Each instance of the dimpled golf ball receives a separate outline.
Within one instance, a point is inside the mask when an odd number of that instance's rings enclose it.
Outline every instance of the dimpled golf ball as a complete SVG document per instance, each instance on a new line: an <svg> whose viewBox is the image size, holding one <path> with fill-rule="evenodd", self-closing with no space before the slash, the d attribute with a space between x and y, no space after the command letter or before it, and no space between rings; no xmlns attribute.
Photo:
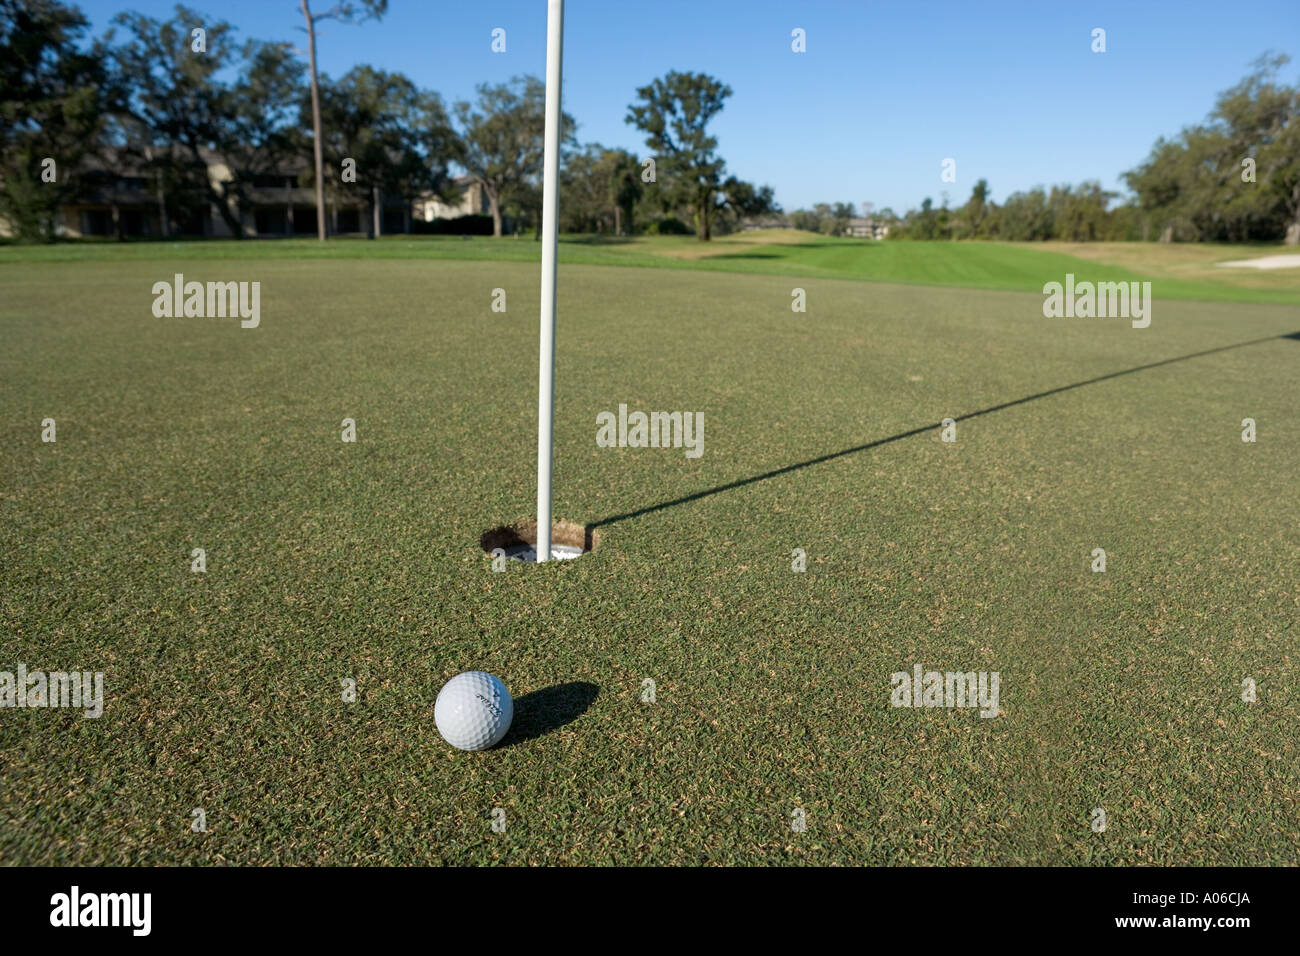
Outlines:
<svg viewBox="0 0 1300 956"><path fill-rule="evenodd" d="M437 697L435 705L435 723L440 733L449 744L461 750L474 751L490 748L499 742L507 733L513 718L513 701L503 682L491 674L480 671L468 671L455 676L444 685Z"/></svg>

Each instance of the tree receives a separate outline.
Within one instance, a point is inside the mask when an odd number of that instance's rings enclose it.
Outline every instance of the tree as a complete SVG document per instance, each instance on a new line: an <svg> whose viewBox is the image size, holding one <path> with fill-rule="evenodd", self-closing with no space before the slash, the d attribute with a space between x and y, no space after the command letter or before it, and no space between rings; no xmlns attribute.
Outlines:
<svg viewBox="0 0 1300 956"><path fill-rule="evenodd" d="M1071 241L1093 241L1105 238L1108 232L1108 205L1118 194L1103 190L1099 182L1087 181L1073 188L1068 185L1053 187L1049 201L1053 211L1053 238Z"/></svg>
<svg viewBox="0 0 1300 956"><path fill-rule="evenodd" d="M509 202L520 204L526 209L540 208L540 178L542 174L545 124L545 85L535 77L515 77L507 84L477 86L477 103L461 101L456 104L455 112L462 129L463 150L460 161L483 189L488 198L494 227L494 236L501 237L503 204ZM572 143L576 123L569 114L561 113L561 147Z"/></svg>
<svg viewBox="0 0 1300 956"><path fill-rule="evenodd" d="M981 178L974 186L971 196L963 210L962 217L966 234L975 239L985 234L983 230L988 213L988 198L990 194L990 189L987 180Z"/></svg>
<svg viewBox="0 0 1300 956"><path fill-rule="evenodd" d="M247 198L249 185L258 174L272 172L299 148L293 126L294 108L298 100L301 69L281 46L252 40L235 51L231 25L213 20L179 5L170 21L160 22L138 13L121 13L113 22L128 29L129 40L113 52L116 68L130 88L125 101L123 126L130 132L128 145L146 155L155 174L201 196L216 208L233 237L243 237L243 227L236 206ZM208 173L209 150L230 170L230 179L216 182ZM191 49L191 30L200 27L206 31L206 51L197 52ZM232 69L238 72L233 84L221 78Z"/></svg>
<svg viewBox="0 0 1300 956"><path fill-rule="evenodd" d="M610 149L593 142L569 155L561 171L561 228L565 231L625 234L633 228L636 206L642 195L639 164L635 156L623 149Z"/></svg>
<svg viewBox="0 0 1300 956"><path fill-rule="evenodd" d="M129 86L124 123L130 134L127 146L148 154L155 173L199 191L217 211L234 237L242 237L242 228L233 207L236 182L214 183L207 178L205 149L218 149L232 140L230 123L234 110L229 91L217 78L233 64L232 42L233 27L223 21L212 21L195 11L178 5L172 18L163 22L139 13L121 13L112 22L126 29L128 40L113 51L115 68ZM205 29L205 52L191 50L191 30Z"/></svg>
<svg viewBox="0 0 1300 956"><path fill-rule="evenodd" d="M105 115L113 108L116 91L104 66L108 54L100 40L84 52L77 46L89 23L79 11L51 0L0 0L0 184L0 215L10 222L19 238L52 241L56 232L55 219L59 205L74 196L83 185L78 177L83 160L101 146ZM55 162L52 170L43 162L48 158Z"/></svg>
<svg viewBox="0 0 1300 956"><path fill-rule="evenodd" d="M360 7L351 0L344 0L323 13L312 14L308 0L300 0L309 42L308 48L312 112L314 164L313 174L316 198L318 239L323 242L326 238L323 166L323 143L318 75L316 57L316 23L330 19L350 23L360 22L371 18L380 19L386 12L387 0L360 0Z"/></svg>
<svg viewBox="0 0 1300 956"><path fill-rule="evenodd" d="M698 240L710 240L725 163L716 153L717 140L707 132L707 124L723 108L724 102L732 93L732 89L709 75L673 71L636 91L640 102L629 106L625 121L646 134L646 144L658 159L658 176L677 205L687 205L694 218Z"/></svg>
<svg viewBox="0 0 1300 956"><path fill-rule="evenodd" d="M856 210L853 203L836 202L831 205L830 219L828 225L828 234L842 237L848 230L850 220L856 217Z"/></svg>
<svg viewBox="0 0 1300 956"><path fill-rule="evenodd" d="M940 238L946 223L946 211L936 211L933 207L932 197L926 197L923 201L919 211L913 210L908 213L905 226L900 233L904 238L926 240Z"/></svg>
<svg viewBox="0 0 1300 956"><path fill-rule="evenodd" d="M1264 56L1257 61L1253 72L1219 97L1206 123L1186 128L1174 139L1159 138L1145 162L1124 176L1136 196L1138 209L1158 230L1161 239L1224 240L1275 239L1284 236L1288 243L1300 242L1300 88L1278 83L1277 74L1288 61L1285 56ZM1253 182L1247 170L1253 166Z"/></svg>
<svg viewBox="0 0 1300 956"><path fill-rule="evenodd" d="M606 149L595 167L597 175L604 188L604 195L608 207L612 209L614 220L614 231L616 235L627 235L634 229L635 208L643 193L640 175L640 165L635 155L623 149Z"/></svg>
<svg viewBox="0 0 1300 956"><path fill-rule="evenodd" d="M820 220L817 214L812 211L800 209L790 214L790 227L800 230L815 232L820 232Z"/></svg>
<svg viewBox="0 0 1300 956"><path fill-rule="evenodd" d="M1125 174L1125 181L1136 195L1139 207L1156 227L1160 241L1210 239L1219 231L1223 208L1229 197L1228 175L1222 168L1226 143L1220 135L1204 127L1191 127L1183 131L1177 140L1158 140L1147 163Z"/></svg>
<svg viewBox="0 0 1300 956"><path fill-rule="evenodd" d="M276 163L301 153L303 145L298 110L303 82L303 68L285 44L251 40L241 50L242 67L231 86L228 101L234 109L228 117L230 134L222 150L235 161L241 170L257 169L268 156Z"/></svg>
<svg viewBox="0 0 1300 956"><path fill-rule="evenodd" d="M1278 83L1277 74L1290 61L1286 55L1266 55L1256 60L1254 72L1219 97L1210 119L1221 129L1226 140L1223 165L1230 173L1231 190L1223 212L1231 238L1247 238L1258 235L1282 233L1288 245L1300 244L1300 86L1289 87ZM1242 181L1242 161L1248 157L1256 161L1256 184Z"/></svg>
<svg viewBox="0 0 1300 956"><path fill-rule="evenodd" d="M607 184L602 181L599 168L604 151L602 146L592 143L573 153L562 168L560 177L561 199L559 204L562 231L578 233L605 232L608 222Z"/></svg>
<svg viewBox="0 0 1300 956"><path fill-rule="evenodd" d="M792 228L828 235L844 235L851 219L856 217L857 210L852 202L823 203L815 203L811 210L796 210L787 217ZM774 202L771 188L765 186L754 191L745 216L756 216L780 213L782 209Z"/></svg>
<svg viewBox="0 0 1300 956"><path fill-rule="evenodd" d="M1053 237L1055 229L1053 213L1045 190L1040 186L1026 192L1017 192L1008 197L998 214L1000 237L1008 240L1021 241L1046 240Z"/></svg>
<svg viewBox="0 0 1300 956"><path fill-rule="evenodd" d="M335 198L350 196L369 205L370 235L379 235L383 193L411 197L427 191L446 199L451 191L450 164L461 156L460 144L438 93L419 90L407 76L358 65L336 82L324 76L320 82L317 103L325 129L322 155L328 158L330 171L322 186ZM352 160L351 174L346 178L342 175L344 160ZM307 113L310 103L304 103L302 113Z"/></svg>
<svg viewBox="0 0 1300 956"><path fill-rule="evenodd" d="M541 219L543 200L543 186L540 174L515 185L505 193L502 207L504 214L512 218L516 237L532 229L535 240L540 241L541 235Z"/></svg>
<svg viewBox="0 0 1300 956"><path fill-rule="evenodd" d="M720 187L721 202L720 207L727 229L732 228L743 219L779 213L781 208L774 200L774 194L771 186L756 187L752 184L730 176Z"/></svg>

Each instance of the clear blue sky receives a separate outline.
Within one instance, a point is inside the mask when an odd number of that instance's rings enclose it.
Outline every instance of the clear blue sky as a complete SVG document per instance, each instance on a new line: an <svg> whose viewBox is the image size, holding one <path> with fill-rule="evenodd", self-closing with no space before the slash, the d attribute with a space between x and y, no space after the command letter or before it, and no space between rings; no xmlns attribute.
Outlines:
<svg viewBox="0 0 1300 956"><path fill-rule="evenodd" d="M1124 0L1120 2L920 0L567 0L564 107L579 121L578 139L645 152L641 135L623 120L636 88L672 69L709 72L735 91L712 127L731 174L771 186L787 211L824 201L872 202L901 212L947 190L953 206L964 202L977 178L988 178L996 201L1019 189L1096 178L1109 188L1122 189L1121 174L1144 158L1157 137L1204 119L1218 92L1238 82L1255 58L1269 49L1292 56L1283 78L1293 83L1300 74L1300 0L1252 0L1234 5L1200 0ZM546 0L392 0L386 17L357 26L326 23L318 44L321 70L337 76L359 62L401 72L450 101L472 97L475 85L527 73L544 76ZM192 7L227 19L246 37L302 42L299 0L195 0ZM124 8L165 18L173 6L164 0L91 1L80 4L99 33ZM957 183L940 183L940 162L947 156L957 160ZM490 33L495 26L507 30L507 53L492 54ZM1106 29L1107 53L1090 52L1092 28ZM806 30L807 53L791 53L791 30Z"/></svg>

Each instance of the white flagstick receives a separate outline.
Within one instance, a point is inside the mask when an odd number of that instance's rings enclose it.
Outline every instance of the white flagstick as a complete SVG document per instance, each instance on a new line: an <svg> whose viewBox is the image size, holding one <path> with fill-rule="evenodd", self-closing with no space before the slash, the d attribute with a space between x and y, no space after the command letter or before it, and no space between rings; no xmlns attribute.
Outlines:
<svg viewBox="0 0 1300 956"><path fill-rule="evenodd" d="M553 441L554 355L558 225L558 176L560 133L563 19L563 0L548 0L547 58L543 187L539 373L538 479L536 560L543 563L551 558L551 522Z"/></svg>

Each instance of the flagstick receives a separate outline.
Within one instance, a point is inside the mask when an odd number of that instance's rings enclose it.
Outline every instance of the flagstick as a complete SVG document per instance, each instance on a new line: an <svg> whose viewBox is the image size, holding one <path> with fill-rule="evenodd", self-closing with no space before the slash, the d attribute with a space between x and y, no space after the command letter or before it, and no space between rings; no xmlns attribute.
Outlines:
<svg viewBox="0 0 1300 956"><path fill-rule="evenodd" d="M551 559L554 369L554 351L558 226L558 178L560 131L563 18L563 0L548 0L542 231L539 376L538 477L536 558L539 563Z"/></svg>

